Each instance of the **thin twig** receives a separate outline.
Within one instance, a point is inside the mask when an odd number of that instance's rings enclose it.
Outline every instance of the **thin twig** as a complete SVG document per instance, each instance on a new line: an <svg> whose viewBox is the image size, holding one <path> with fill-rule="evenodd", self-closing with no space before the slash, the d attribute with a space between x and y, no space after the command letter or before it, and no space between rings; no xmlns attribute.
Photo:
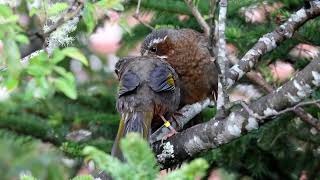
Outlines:
<svg viewBox="0 0 320 180"><path fill-rule="evenodd" d="M209 14L210 18L209 20L210 30L209 42L208 43L210 52L212 57L214 58L216 56L215 49L217 41L216 33L215 18L215 12L216 8L217 0L210 0L210 10Z"/></svg>
<svg viewBox="0 0 320 180"><path fill-rule="evenodd" d="M61 15L60 19L54 24L46 31L45 31L43 35L45 38L49 36L55 30L66 22L72 19L78 15L83 7L83 2L82 4L79 0L78 4L79 3L75 10L72 8L75 6L71 5L71 6L65 13Z"/></svg>
<svg viewBox="0 0 320 180"><path fill-rule="evenodd" d="M204 33L208 38L210 34L210 28L209 26L198 10L194 5L192 1L193 0L184 0L187 5L191 11L193 15L196 19L198 23L201 27L203 29Z"/></svg>
<svg viewBox="0 0 320 180"><path fill-rule="evenodd" d="M320 102L320 100L314 100L310 101L302 102L294 106L295 107L288 108L284 110L277 113L276 115L280 115L291 111L294 111L296 108L305 106L310 105L312 105Z"/></svg>
<svg viewBox="0 0 320 180"><path fill-rule="evenodd" d="M270 93L275 89L263 78L255 71L253 70L247 73L246 72L246 77L253 83L257 85L262 88L265 92ZM319 131L320 131L320 121L312 116L310 113L306 112L303 108L299 107L298 107L293 110L293 111L301 120L315 128ZM240 60L236 59L234 60L237 62ZM233 57L232 58L236 58L237 57ZM231 61L229 62L233 62L235 61ZM317 103L313 104L316 105ZM231 57L229 57L227 58L231 58Z"/></svg>
<svg viewBox="0 0 320 180"><path fill-rule="evenodd" d="M140 12L141 0L138 0L136 11L134 15L133 16L138 22L142 24L148 28L152 30L154 30L154 28L150 25L149 24L144 22L144 21L141 20L140 16Z"/></svg>

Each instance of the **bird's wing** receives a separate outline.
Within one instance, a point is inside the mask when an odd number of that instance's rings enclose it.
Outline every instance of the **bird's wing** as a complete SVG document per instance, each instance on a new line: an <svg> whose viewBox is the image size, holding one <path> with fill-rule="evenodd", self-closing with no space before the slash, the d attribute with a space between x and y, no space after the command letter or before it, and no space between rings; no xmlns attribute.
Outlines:
<svg viewBox="0 0 320 180"><path fill-rule="evenodd" d="M140 79L139 78L136 74L131 71L127 71L129 72L125 72L125 74L123 74L120 80L120 85L118 95L120 97L133 91L138 87L140 83Z"/></svg>
<svg viewBox="0 0 320 180"><path fill-rule="evenodd" d="M154 90L155 92L170 91L175 90L175 82L173 74L166 66L158 66L154 68L150 74L149 85L153 91Z"/></svg>

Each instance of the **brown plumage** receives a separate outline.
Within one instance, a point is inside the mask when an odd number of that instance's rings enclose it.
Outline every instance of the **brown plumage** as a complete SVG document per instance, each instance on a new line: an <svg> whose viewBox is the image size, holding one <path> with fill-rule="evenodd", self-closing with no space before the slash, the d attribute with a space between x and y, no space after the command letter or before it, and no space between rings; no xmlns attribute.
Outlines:
<svg viewBox="0 0 320 180"><path fill-rule="evenodd" d="M115 70L118 76L120 82L117 101L117 109L121 115L121 119L118 132L112 151L112 155L123 159L122 155L119 148L119 140L129 132L137 132L142 134L145 139L149 138L151 130L151 124L158 120L162 124L161 117L171 121L173 114L178 108L180 100L180 83L177 74L171 66L160 58L152 57L129 57L120 59L116 66Z"/></svg>
<svg viewBox="0 0 320 180"><path fill-rule="evenodd" d="M166 61L175 69L179 76L181 83L181 100L180 107L185 105L194 103L203 100L208 97L215 100L217 93L217 85L218 75L216 67L214 63L211 59L210 53L208 49L208 39L200 33L190 29L182 29L178 30L172 29L162 29L158 30L155 30L145 38L141 50L141 55L153 55L166 57Z"/></svg>

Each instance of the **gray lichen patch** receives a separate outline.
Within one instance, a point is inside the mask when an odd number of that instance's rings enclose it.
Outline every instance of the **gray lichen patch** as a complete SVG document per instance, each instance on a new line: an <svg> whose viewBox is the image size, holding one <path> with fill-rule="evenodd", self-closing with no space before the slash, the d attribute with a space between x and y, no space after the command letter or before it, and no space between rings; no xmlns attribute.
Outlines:
<svg viewBox="0 0 320 180"><path fill-rule="evenodd" d="M236 113L232 112L227 119L225 131L226 130L230 135L235 136L237 137L241 135L242 124L243 124L245 118L238 114L237 115L236 117Z"/></svg>
<svg viewBox="0 0 320 180"><path fill-rule="evenodd" d="M290 94L292 93L287 93L285 96L287 97L290 103L294 104L299 102L302 100L297 96Z"/></svg>
<svg viewBox="0 0 320 180"><path fill-rule="evenodd" d="M296 80L294 80L293 83L294 87L298 90L297 93L297 94L300 98L304 98L310 95L312 91L311 86L307 84L300 83Z"/></svg>
<svg viewBox="0 0 320 180"><path fill-rule="evenodd" d="M242 77L245 73L242 69L241 70L238 64L236 65L235 65L230 69L231 71L232 73L232 71L237 73L238 75L238 79Z"/></svg>
<svg viewBox="0 0 320 180"><path fill-rule="evenodd" d="M316 86L320 86L320 73L316 71L312 71L312 75L314 79L313 81L312 79L312 83Z"/></svg>
<svg viewBox="0 0 320 180"><path fill-rule="evenodd" d="M246 130L250 131L256 129L258 129L258 124L257 119L251 116L248 118L248 124L245 126Z"/></svg>
<svg viewBox="0 0 320 180"><path fill-rule="evenodd" d="M270 116L277 115L278 112L276 110L269 107L267 107L267 109L263 111L265 117L266 116Z"/></svg>
<svg viewBox="0 0 320 180"><path fill-rule="evenodd" d="M206 142L202 141L200 137L196 136L193 137L193 138L186 142L184 146L185 146L185 149L187 153L191 156L196 153L202 150L209 148L213 146L213 142Z"/></svg>
<svg viewBox="0 0 320 180"><path fill-rule="evenodd" d="M163 149L160 155L159 153L157 156L158 162L163 163L164 163L166 159L173 158L174 158L174 149L173 145L169 142L167 142L163 145Z"/></svg>
<svg viewBox="0 0 320 180"><path fill-rule="evenodd" d="M267 37L271 34L269 33L263 36L263 37L259 39L259 42L261 42L265 44L267 48L267 52L271 51L272 50L277 47L276 41L273 36L269 37Z"/></svg>
<svg viewBox="0 0 320 180"><path fill-rule="evenodd" d="M293 22L298 22L303 21L301 20L307 16L306 11L305 9L300 9L300 10L296 12L296 13L292 15L290 19L288 21L290 22L295 21Z"/></svg>

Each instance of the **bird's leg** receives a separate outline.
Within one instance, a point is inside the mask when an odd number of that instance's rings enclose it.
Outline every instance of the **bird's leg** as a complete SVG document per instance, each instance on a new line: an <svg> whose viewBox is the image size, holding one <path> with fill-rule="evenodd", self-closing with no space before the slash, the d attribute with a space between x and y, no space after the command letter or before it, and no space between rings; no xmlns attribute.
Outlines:
<svg viewBox="0 0 320 180"><path fill-rule="evenodd" d="M175 112L172 116L173 121L174 120L178 127L178 129L182 129L182 127L178 121L177 122L176 116L183 116L183 114L179 112Z"/></svg>
<svg viewBox="0 0 320 180"><path fill-rule="evenodd" d="M161 118L164 122L164 126L170 129L171 132L167 134L163 137L161 141L163 142L163 140L165 140L170 137L177 133L177 132L174 127L172 127L171 123L167 120L165 119L163 115L160 115Z"/></svg>

